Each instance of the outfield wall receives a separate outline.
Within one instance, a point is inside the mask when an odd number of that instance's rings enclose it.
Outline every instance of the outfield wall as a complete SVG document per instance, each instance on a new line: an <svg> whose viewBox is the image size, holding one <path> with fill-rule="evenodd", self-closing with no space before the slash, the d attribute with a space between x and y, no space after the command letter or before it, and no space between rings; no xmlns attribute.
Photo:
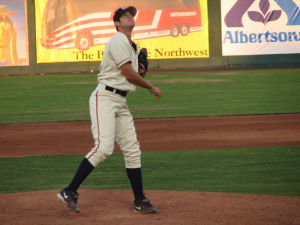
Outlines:
<svg viewBox="0 0 300 225"><path fill-rule="evenodd" d="M180 69L204 69L227 68L261 68L284 67L300 67L300 54L278 54L266 55L244 56L222 56L221 4L219 0L208 0L209 37L209 58L187 59L160 59L150 60L150 70L157 70ZM34 0L28 0L27 3L28 27L29 39L29 66L16 66L0 67L0 75L33 74L58 73L73 73L98 72L99 62L89 62L55 63L37 63L36 44L35 11L35 5Z"/></svg>

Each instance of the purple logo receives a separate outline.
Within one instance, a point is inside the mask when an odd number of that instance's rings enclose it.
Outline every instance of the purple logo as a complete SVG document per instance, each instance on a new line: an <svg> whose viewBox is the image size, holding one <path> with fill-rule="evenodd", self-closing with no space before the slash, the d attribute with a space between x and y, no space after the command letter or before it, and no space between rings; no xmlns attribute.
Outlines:
<svg viewBox="0 0 300 225"><path fill-rule="evenodd" d="M261 13L256 11L248 11L248 15L250 19L256 22L261 22L264 24L265 24L271 21L274 21L280 18L281 14L281 10L275 10L268 12L270 5L269 0L260 0L259 6Z"/></svg>
<svg viewBox="0 0 300 225"><path fill-rule="evenodd" d="M287 25L300 25L300 6L295 3L295 0L272 0L283 10L270 10L270 0L236 0L236 2L229 11L226 15L224 19L227 27L243 27L242 20L243 16L246 14L252 21L259 22L266 24L271 21L275 21L280 18L283 11L287 15L288 19ZM250 7L255 1L259 1L259 11L247 11Z"/></svg>

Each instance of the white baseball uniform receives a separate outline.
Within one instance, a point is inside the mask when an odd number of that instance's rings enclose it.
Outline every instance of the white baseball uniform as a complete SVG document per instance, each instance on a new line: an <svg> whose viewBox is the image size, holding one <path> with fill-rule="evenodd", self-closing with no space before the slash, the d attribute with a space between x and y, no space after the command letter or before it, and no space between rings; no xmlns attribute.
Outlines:
<svg viewBox="0 0 300 225"><path fill-rule="evenodd" d="M139 48L136 44L136 51L126 36L122 32L117 32L110 40L107 44L102 61L100 65L100 71L98 75L98 85L91 95L89 102L90 106L91 128L94 140L95 140L95 145L86 156L90 163L95 167L100 163L105 160L105 158L113 153L115 140L124 154L125 164L126 168L141 168L141 155L140 146L136 134L133 118L127 106L126 98L118 93L123 92L123 94L127 92L132 92L136 90L136 86L128 82L126 78L121 72L120 67L126 63L130 62L134 70L138 73L138 58Z"/></svg>

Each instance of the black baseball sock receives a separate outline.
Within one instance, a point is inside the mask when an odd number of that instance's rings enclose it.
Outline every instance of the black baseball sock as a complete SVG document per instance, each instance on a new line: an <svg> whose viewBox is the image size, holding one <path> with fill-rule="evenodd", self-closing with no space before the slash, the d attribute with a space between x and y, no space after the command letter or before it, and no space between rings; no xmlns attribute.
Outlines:
<svg viewBox="0 0 300 225"><path fill-rule="evenodd" d="M72 191L76 192L79 187L81 184L86 178L94 168L90 162L85 158L84 158L81 163L74 177L69 185L66 189Z"/></svg>
<svg viewBox="0 0 300 225"><path fill-rule="evenodd" d="M135 200L141 200L145 198L143 191L142 179L141 168L136 168L132 169L126 168L126 171L131 184L132 189L134 194Z"/></svg>

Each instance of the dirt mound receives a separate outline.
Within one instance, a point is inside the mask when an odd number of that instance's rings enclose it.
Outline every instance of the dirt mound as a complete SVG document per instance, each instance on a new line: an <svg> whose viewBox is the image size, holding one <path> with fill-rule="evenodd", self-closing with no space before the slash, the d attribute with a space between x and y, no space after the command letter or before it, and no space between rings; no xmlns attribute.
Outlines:
<svg viewBox="0 0 300 225"><path fill-rule="evenodd" d="M221 193L186 192L172 191L146 191L146 194L158 210L159 213L154 215L143 215L132 212L132 192L116 190L115 191L101 190L80 190L80 195L79 204L81 208L81 213L76 213L64 206L55 196L58 191L43 191L0 195L0 212L1 224L10 225L95 225L103 224L104 225L130 225L134 224L151 225L194 225L198 224L209 225L294 225L300 224L300 216L299 212L300 204L300 198L296 197L269 196Z"/></svg>

